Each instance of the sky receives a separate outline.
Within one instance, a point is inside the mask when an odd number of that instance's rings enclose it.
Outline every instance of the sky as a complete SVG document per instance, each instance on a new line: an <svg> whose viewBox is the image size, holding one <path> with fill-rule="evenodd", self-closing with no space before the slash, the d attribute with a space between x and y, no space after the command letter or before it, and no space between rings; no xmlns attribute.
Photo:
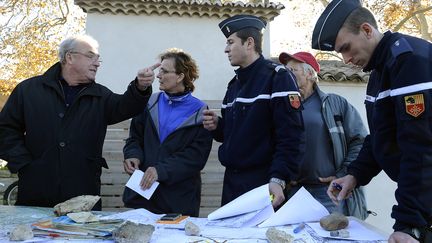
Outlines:
<svg viewBox="0 0 432 243"><path fill-rule="evenodd" d="M275 18L270 24L270 36L271 56L278 56L280 52L284 51L287 52L292 53L300 51L308 51L315 52L311 47L311 37L315 23L324 8L321 3L317 1L295 0L281 0L280 2L285 6L280 15Z"/></svg>

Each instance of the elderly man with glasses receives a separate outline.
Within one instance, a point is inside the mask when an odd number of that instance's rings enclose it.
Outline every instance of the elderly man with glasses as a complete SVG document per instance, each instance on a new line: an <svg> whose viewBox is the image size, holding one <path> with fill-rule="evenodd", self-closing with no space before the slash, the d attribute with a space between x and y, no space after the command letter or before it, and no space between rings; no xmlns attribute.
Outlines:
<svg viewBox="0 0 432 243"><path fill-rule="evenodd" d="M128 84L126 92L121 95L114 93L107 88L95 82L95 76L101 62L98 52L98 42L88 35L69 37L61 43L59 49L59 62L55 64L42 75L33 77L19 83L10 96L0 115L0 158L8 161L8 168L13 173L18 173L19 179L17 205L42 206L51 207L58 203L79 195L100 195L100 179L102 167L108 168L106 161L102 156L102 148L106 132L107 126L132 117L142 112L152 92L151 85L154 78L154 70L159 64L139 71L136 79ZM101 203L97 203L94 209L101 209Z"/></svg>

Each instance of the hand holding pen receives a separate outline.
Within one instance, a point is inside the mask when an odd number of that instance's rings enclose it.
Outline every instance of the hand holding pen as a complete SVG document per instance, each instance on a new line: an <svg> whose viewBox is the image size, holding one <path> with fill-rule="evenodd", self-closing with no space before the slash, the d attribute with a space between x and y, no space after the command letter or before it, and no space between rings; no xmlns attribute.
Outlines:
<svg viewBox="0 0 432 243"><path fill-rule="evenodd" d="M331 182L327 192L328 195L335 204L338 205L341 200L348 198L351 194L352 190L356 187L357 183L357 182L354 176L350 175L347 175L344 177L336 179Z"/></svg>

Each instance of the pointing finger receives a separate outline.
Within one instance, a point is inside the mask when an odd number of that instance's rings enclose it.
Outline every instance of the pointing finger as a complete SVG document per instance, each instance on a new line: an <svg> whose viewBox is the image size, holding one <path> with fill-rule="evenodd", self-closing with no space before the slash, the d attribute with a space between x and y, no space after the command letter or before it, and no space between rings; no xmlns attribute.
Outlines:
<svg viewBox="0 0 432 243"><path fill-rule="evenodd" d="M148 68L152 70L152 71L159 67L161 64L162 63L157 63L153 65Z"/></svg>

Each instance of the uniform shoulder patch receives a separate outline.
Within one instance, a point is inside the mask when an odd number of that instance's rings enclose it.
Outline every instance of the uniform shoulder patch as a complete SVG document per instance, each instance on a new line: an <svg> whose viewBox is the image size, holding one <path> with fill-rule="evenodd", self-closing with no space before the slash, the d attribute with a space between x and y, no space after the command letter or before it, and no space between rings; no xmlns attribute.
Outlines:
<svg viewBox="0 0 432 243"><path fill-rule="evenodd" d="M391 47L392 56L395 58L404 53L410 52L414 51L413 50L411 46L405 38L400 38L394 42Z"/></svg>
<svg viewBox="0 0 432 243"><path fill-rule="evenodd" d="M423 94L416 94L412 95L404 96L405 107L406 113L414 117L417 117L421 115L425 110L425 106Z"/></svg>
<svg viewBox="0 0 432 243"><path fill-rule="evenodd" d="M292 108L297 109L299 108L301 104L300 100L300 96L297 94L289 94L288 97L290 104Z"/></svg>

